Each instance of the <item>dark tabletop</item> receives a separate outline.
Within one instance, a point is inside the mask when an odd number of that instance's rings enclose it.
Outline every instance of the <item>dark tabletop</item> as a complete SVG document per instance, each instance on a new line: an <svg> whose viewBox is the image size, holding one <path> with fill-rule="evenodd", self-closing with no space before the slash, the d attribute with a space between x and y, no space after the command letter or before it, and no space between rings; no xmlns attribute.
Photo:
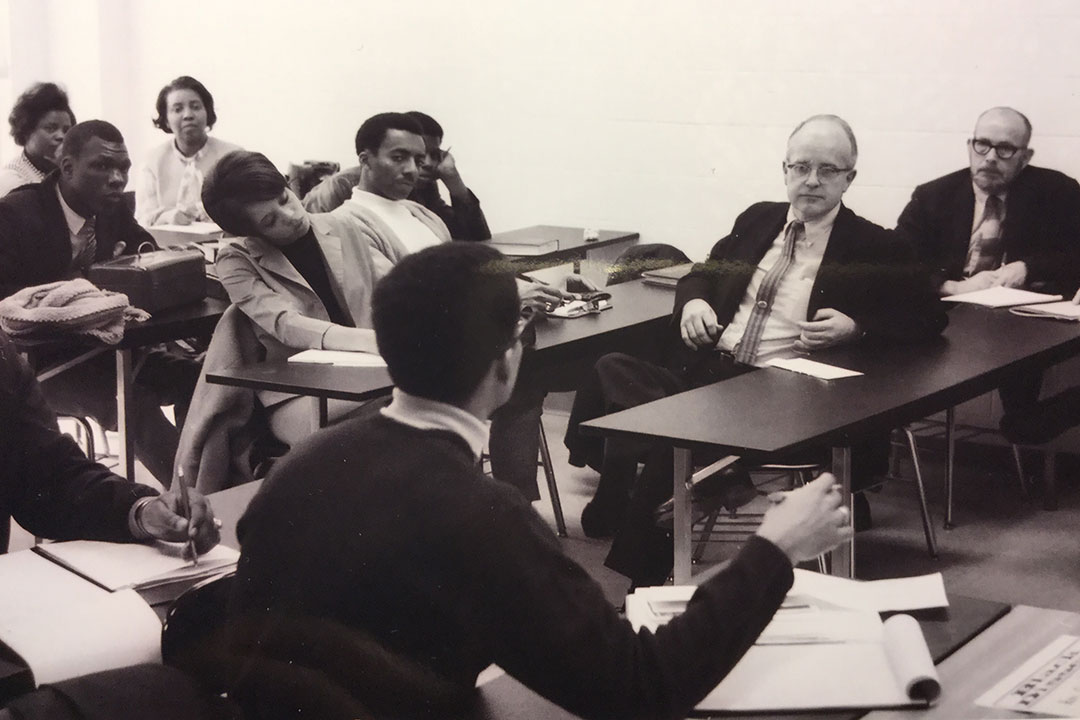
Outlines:
<svg viewBox="0 0 1080 720"><path fill-rule="evenodd" d="M1005 378L1040 369L1080 352L1080 324L1017 316L1005 310L966 305L950 311L950 323L942 338L927 343L904 346L859 345L835 348L810 355L812 359L863 372L863 376L826 381L776 368L763 369L591 421L584 425L588 432L661 439L688 448L716 447L742 456L767 455L829 445L846 445L853 430L889 429L937 412L997 387Z"/></svg>

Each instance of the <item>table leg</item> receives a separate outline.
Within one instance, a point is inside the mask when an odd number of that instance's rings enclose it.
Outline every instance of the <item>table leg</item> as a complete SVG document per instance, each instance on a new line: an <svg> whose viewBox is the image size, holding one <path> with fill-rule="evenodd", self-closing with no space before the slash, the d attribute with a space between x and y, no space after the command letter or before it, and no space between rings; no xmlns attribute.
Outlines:
<svg viewBox="0 0 1080 720"><path fill-rule="evenodd" d="M945 432L946 448L947 452L945 473L946 477L946 508L944 528L948 530L954 528L953 517L954 483L955 451L955 408L951 407L946 410Z"/></svg>
<svg viewBox="0 0 1080 720"><path fill-rule="evenodd" d="M832 452L832 471L841 487L842 499L843 506L848 508L852 522L854 512L851 489L851 447L833 447ZM832 551L832 574L843 577L854 578L855 562L855 555L854 534L847 543L843 543Z"/></svg>
<svg viewBox="0 0 1080 720"><path fill-rule="evenodd" d="M673 513L674 555L673 574L675 585L688 584L692 574L691 560L692 544L692 522L690 486L691 486L692 470L691 450L683 448L674 448Z"/></svg>
<svg viewBox="0 0 1080 720"><path fill-rule="evenodd" d="M117 428L121 446L119 452L119 474L134 482L135 478L135 465L134 440L129 427L130 410L132 405L133 379L132 350L128 349L117 349L116 354L116 376Z"/></svg>
<svg viewBox="0 0 1080 720"><path fill-rule="evenodd" d="M312 431L314 432L327 426L328 424L328 400L324 397L311 397L312 407Z"/></svg>

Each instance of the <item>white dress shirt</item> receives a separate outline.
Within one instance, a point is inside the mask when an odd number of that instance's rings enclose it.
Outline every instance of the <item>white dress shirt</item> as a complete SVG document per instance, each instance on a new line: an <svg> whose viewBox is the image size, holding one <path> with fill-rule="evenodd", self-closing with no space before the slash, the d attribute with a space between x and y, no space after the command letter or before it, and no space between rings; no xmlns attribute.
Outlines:
<svg viewBox="0 0 1080 720"><path fill-rule="evenodd" d="M362 190L358 187L353 190L352 199L374 213L388 225L409 253L414 253L427 247L441 244L441 240L422 222L416 218L402 202L393 200Z"/></svg>

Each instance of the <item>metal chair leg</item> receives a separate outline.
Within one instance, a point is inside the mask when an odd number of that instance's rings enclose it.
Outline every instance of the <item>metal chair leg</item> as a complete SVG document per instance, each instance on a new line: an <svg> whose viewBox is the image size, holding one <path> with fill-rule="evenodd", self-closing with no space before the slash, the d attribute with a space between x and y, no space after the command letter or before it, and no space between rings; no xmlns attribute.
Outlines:
<svg viewBox="0 0 1080 720"><path fill-rule="evenodd" d="M1028 486L1023 466L1021 450L1020 446L1015 443L1011 445L1011 449L1020 489L1022 495L1025 499L1029 497Z"/></svg>
<svg viewBox="0 0 1080 720"><path fill-rule="evenodd" d="M692 562L699 563L703 557L706 544L709 540L717 522L720 510L718 509L711 512L706 519L704 528L702 532L698 537L697 544L692 555Z"/></svg>
<svg viewBox="0 0 1080 720"><path fill-rule="evenodd" d="M935 533L927 501L917 446L913 433L908 427L904 427L903 431L906 436L912 459L920 505L922 519L928 550L931 556L936 558L938 554Z"/></svg>
<svg viewBox="0 0 1080 720"><path fill-rule="evenodd" d="M955 408L951 407L946 410L945 436L946 440L946 508L944 527L949 530L954 527L953 516L954 475L955 462Z"/></svg>
<svg viewBox="0 0 1080 720"><path fill-rule="evenodd" d="M1045 451L1043 486L1043 504L1044 510L1053 511L1058 509L1058 502L1056 490L1056 453L1054 449L1048 448Z"/></svg>
<svg viewBox="0 0 1080 720"><path fill-rule="evenodd" d="M539 425L540 453L556 524L558 537L568 537L567 531L551 458L542 419Z"/></svg>

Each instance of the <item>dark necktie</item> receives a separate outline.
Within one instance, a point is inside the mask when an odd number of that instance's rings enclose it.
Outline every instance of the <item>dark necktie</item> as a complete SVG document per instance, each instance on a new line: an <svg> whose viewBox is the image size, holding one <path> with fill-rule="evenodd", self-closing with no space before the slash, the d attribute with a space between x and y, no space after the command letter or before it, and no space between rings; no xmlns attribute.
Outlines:
<svg viewBox="0 0 1080 720"><path fill-rule="evenodd" d="M73 264L76 270L80 272L84 271L88 266L94 262L96 251L96 239L95 218L90 218L84 222L84 224L77 234L83 241L83 248L73 260Z"/></svg>
<svg viewBox="0 0 1080 720"><path fill-rule="evenodd" d="M804 225L800 220L790 222L786 230L781 256L765 275L758 289L753 309L742 337L735 348L734 357L739 363L752 364L756 358L760 341L780 283L793 262L796 242L803 235Z"/></svg>
<svg viewBox="0 0 1080 720"><path fill-rule="evenodd" d="M970 276L982 271L995 269L1000 266L1003 259L1003 251L1001 225L1003 206L1002 201L997 195L989 195L986 200L982 219L972 236L969 246L968 258L965 267L965 273Z"/></svg>

